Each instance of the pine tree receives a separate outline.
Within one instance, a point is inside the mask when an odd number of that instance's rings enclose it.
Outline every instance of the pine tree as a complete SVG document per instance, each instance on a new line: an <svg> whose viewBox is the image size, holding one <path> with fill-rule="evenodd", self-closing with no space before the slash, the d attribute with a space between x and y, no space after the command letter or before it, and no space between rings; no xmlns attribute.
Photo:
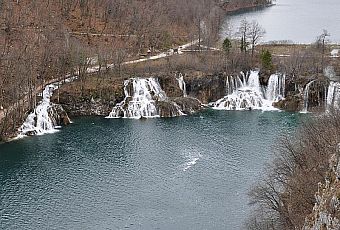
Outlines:
<svg viewBox="0 0 340 230"><path fill-rule="evenodd" d="M223 49L226 54L229 54L230 50L232 47L231 41L227 38L225 38L223 42Z"/></svg>
<svg viewBox="0 0 340 230"><path fill-rule="evenodd" d="M262 50L261 57L262 67L267 70L271 70L272 68L272 56L270 52L268 51L270 50L264 50L263 52Z"/></svg>

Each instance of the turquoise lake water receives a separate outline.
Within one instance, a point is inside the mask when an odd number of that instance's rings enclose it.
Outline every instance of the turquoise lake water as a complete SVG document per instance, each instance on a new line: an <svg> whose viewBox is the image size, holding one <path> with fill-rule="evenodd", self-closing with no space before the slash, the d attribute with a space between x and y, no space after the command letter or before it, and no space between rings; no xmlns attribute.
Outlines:
<svg viewBox="0 0 340 230"><path fill-rule="evenodd" d="M0 229L243 229L243 224L250 212L247 193L253 184L259 180L266 163L273 159L274 146L280 136L294 132L304 115L282 112L238 111L213 111L209 110L195 115L169 119L130 120L124 119L108 119L93 117L73 119L74 123L54 134L32 137L0 145Z"/></svg>

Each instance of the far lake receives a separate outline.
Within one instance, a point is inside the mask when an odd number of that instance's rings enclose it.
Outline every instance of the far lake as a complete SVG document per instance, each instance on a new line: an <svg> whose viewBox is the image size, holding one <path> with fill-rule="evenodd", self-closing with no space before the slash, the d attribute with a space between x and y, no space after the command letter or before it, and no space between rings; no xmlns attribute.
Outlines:
<svg viewBox="0 0 340 230"><path fill-rule="evenodd" d="M241 20L245 18L249 21L256 20L266 30L266 34L263 40L265 42L274 41L289 40L295 43L311 43L315 41L317 36L325 29L331 34L330 39L333 43L340 43L340 0L277 0L274 6L263 9L256 10L240 14L233 15L227 18L224 27L228 22L233 27L232 30L235 31L239 25ZM222 37L224 37L228 34L225 29L222 29Z"/></svg>

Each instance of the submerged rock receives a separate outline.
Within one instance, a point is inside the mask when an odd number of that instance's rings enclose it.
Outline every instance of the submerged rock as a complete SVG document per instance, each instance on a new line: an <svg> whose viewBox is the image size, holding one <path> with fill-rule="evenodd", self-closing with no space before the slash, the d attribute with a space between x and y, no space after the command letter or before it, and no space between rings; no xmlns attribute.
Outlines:
<svg viewBox="0 0 340 230"><path fill-rule="evenodd" d="M201 103L198 99L189 97L179 97L179 98L172 99L180 108L182 112L188 115L192 114L202 109L203 108Z"/></svg>

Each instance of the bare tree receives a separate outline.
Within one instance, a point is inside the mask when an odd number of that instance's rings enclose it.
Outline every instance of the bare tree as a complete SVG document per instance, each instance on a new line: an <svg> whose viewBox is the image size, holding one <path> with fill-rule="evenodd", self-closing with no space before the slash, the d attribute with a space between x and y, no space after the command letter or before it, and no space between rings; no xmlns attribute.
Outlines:
<svg viewBox="0 0 340 230"><path fill-rule="evenodd" d="M322 65L321 63L322 70L322 72L324 68L325 52L325 46L328 41L327 42L327 37L331 36L330 35L327 30L324 29L322 34L318 36L316 43L318 48L321 48L322 56Z"/></svg>
<svg viewBox="0 0 340 230"><path fill-rule="evenodd" d="M306 216L312 212L315 201L315 194L318 189L318 183L324 180L328 173L330 156L336 153L337 147L340 140L340 111L331 111L330 113L322 117L306 122L299 131L294 138L285 136L277 147L278 154L276 159L271 165L263 181L256 185L250 194L252 201L261 211L272 215L266 215L264 219L260 219L260 221L270 222L271 220L281 224L271 229L289 230L294 229L302 229Z"/></svg>
<svg viewBox="0 0 340 230"><path fill-rule="evenodd" d="M236 34L240 39L240 49L245 55L248 49L249 44L248 40L248 36L250 28L250 24L246 19L242 19L240 25Z"/></svg>
<svg viewBox="0 0 340 230"><path fill-rule="evenodd" d="M250 40L251 48L252 58L254 54L255 47L263 36L264 36L265 32L265 30L261 27L257 21L253 20L250 24L249 30L248 32L248 36Z"/></svg>

